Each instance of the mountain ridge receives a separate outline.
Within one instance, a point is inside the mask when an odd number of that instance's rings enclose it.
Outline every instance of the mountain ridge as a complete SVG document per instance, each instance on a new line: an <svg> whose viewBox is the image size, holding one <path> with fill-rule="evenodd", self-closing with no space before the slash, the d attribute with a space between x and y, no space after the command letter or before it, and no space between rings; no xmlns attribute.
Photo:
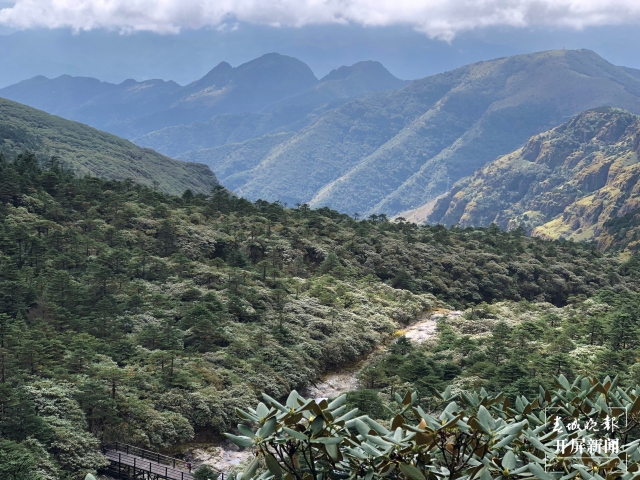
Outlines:
<svg viewBox="0 0 640 480"><path fill-rule="evenodd" d="M225 174L222 180L238 194L253 200L258 198L331 207L345 212L398 214L420 208L446 192L449 185L479 169L496 158L520 147L532 136L554 127L583 111L604 106L623 107L634 113L640 113L640 77L635 69L615 66L589 50L552 50L479 62L407 83L395 78L377 62L364 62L334 70L318 81L301 61L273 53L234 68L222 62L201 79L175 91L174 84L127 85L129 89L142 88L145 97L135 92L135 108L152 98L154 89L165 89L169 108L117 124L130 134L154 130L135 139L137 143L186 160L196 159ZM238 75L251 84L258 77L241 72L284 71L279 67L286 64L303 77L304 91L297 94L287 87L287 97L276 99L260 94L258 104L247 98L244 109L224 106L228 98L243 90ZM191 122L224 110L202 122ZM374 81L373 92L366 82Z"/></svg>
<svg viewBox="0 0 640 480"><path fill-rule="evenodd" d="M205 122L219 113L240 115L255 114L270 106L267 113L283 116L278 110L288 108L293 115L285 124L300 120L314 109L334 100L380 90L398 88L406 83L390 74L379 62L366 61L338 69L319 80L305 63L293 57L271 52L233 68L228 62L221 62L199 79L183 86L172 81L156 80L135 81L127 80L117 85L87 77L60 76L53 79L38 76L1 89L0 96L108 131L131 140L161 129L198 122ZM378 78L361 78L374 72ZM180 152L162 152L169 154L181 153L189 149L183 147ZM276 121L274 129L283 122Z"/></svg>
<svg viewBox="0 0 640 480"><path fill-rule="evenodd" d="M640 114L640 79L587 50L555 50L501 58L469 65L447 72L411 82L402 89L352 101L317 116L313 122L269 152L256 167L233 175L244 183L235 185L235 192L248 198L282 199L291 202L309 203L315 207L327 206L346 212L394 214L420 207L445 192L447 184L469 175L486 163L522 145L530 136L556 126L582 111L606 105L621 106ZM211 158L207 162L215 171L216 165L227 163L226 158Z"/></svg>
<svg viewBox="0 0 640 480"><path fill-rule="evenodd" d="M130 179L147 186L157 185L159 189L168 193L179 194L190 188L195 193L209 193L212 188L219 184L214 173L204 164L182 162L166 157L150 149L139 147L126 140L79 123L67 120L12 101L0 98L0 152L9 158L26 150L32 151L42 158L59 157L78 174L96 176L108 179L121 180Z"/></svg>

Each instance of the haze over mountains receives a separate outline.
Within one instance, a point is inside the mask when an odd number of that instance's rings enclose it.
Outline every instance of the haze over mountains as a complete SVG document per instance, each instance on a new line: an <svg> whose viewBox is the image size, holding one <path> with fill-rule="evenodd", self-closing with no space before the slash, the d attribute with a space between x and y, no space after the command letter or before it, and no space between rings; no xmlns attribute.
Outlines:
<svg viewBox="0 0 640 480"><path fill-rule="evenodd" d="M421 207L446 192L448 186L495 159L522 146L531 136L557 126L583 111L603 106L621 107L633 113L640 113L640 76L637 70L615 66L588 50L561 50L509 57L473 64L406 84L393 76L377 62L365 62L335 70L319 81L302 61L272 53L235 68L223 62L200 80L182 88L173 82L154 81L105 84L92 79L61 78L50 80L39 77L0 90L1 95L106 129L173 157L207 163L225 186L252 200L259 198L330 207L346 212L397 214Z"/></svg>
<svg viewBox="0 0 640 480"><path fill-rule="evenodd" d="M64 75L54 79L38 76L0 90L0 96L22 103L132 139L166 127L210 120L219 114L236 114L245 115L263 110L271 116L285 116L275 122L287 122L296 120L318 107L337 99L350 98L381 90L393 90L407 83L396 78L377 62L361 62L351 67L343 67L318 80L306 64L294 58L273 53L265 55L234 68L226 62L221 62L202 78L183 87L172 81L152 80L141 82L129 80L117 85L89 78Z"/></svg>
<svg viewBox="0 0 640 480"><path fill-rule="evenodd" d="M620 106L640 114L640 79L589 51L553 51L505 58L479 63L416 81L397 91L356 100L324 113L294 135L269 136L239 144L179 157L206 162L220 175L221 182L241 195L251 198L278 198L291 202L307 202L314 206L328 206L347 212L394 214L423 205L446 191L448 183L452 184L498 156L519 147L532 135L551 128L588 109L606 105ZM230 170L235 164L242 170Z"/></svg>

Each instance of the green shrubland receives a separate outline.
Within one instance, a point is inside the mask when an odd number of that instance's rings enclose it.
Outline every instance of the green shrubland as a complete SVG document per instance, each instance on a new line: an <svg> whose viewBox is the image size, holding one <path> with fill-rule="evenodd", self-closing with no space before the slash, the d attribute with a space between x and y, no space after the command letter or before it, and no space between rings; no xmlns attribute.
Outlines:
<svg viewBox="0 0 640 480"><path fill-rule="evenodd" d="M640 301L637 293L604 290L592 298L572 297L569 304L559 307L549 303L515 302L511 301L479 304L467 309L462 316L443 316L438 319L437 336L420 345L401 337L381 354L373 357L360 372L360 384L362 388L378 391L377 402L388 402L395 391L410 388L425 402L433 401L433 389L451 387L453 392L485 390L494 394L502 393L513 400L522 395L530 397L538 392L538 387L553 388L555 378L560 374L572 379L578 376L618 377L621 384L632 387L640 383L640 370L638 362Z"/></svg>
<svg viewBox="0 0 640 480"><path fill-rule="evenodd" d="M520 307L531 323L542 322L545 314L556 313L565 347L583 342L580 305L607 303L606 315L616 315L615 299L633 298L639 288L637 262L604 255L588 245L528 238L521 231L505 232L493 227L482 229L450 229L387 221L383 215L360 221L334 211L259 201L252 203L216 187L208 196L187 191L179 198L131 182L76 177L54 159L43 165L30 153L0 163L0 457L15 459L1 464L8 479L24 470L35 478L80 478L104 464L98 445L116 440L171 453L190 442L214 440L237 424L236 408L247 411L263 392L276 399L286 398L291 390L302 390L326 372L349 364L391 339L396 330L435 308L467 308L475 313L471 323L495 335L502 301ZM486 369L476 374L483 380L475 383L457 351L486 352L483 342L454 324L442 327L438 346L433 351L401 342L390 347L401 382L416 386L421 398L427 398L431 388L462 381L491 390L502 386L499 374ZM375 377L372 385L350 397L348 403L365 406L376 417L391 397L375 400L385 386ZM526 320L519 318L507 323L502 346L492 346L507 366L519 349L511 331ZM635 378L631 357L635 344L631 338L606 336L604 348L623 348L628 380ZM617 321L625 333L637 318L622 309ZM583 374L575 367L567 376Z"/></svg>

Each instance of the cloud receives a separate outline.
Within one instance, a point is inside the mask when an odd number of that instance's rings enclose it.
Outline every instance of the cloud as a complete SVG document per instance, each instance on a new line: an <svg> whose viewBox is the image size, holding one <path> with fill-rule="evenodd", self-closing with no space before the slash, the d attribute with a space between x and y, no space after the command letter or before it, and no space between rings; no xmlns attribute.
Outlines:
<svg viewBox="0 0 640 480"><path fill-rule="evenodd" d="M0 9L0 24L22 29L39 27L54 28L65 27L80 30L103 28L125 32L148 31L163 33L176 33L185 28L219 27L240 22L277 26L299 27L314 24L357 24L367 26L407 25L432 37L447 40L452 39L457 33L482 27L501 26L521 27L536 26L555 26L579 29L591 26L629 24L640 24L640 0L634 0L16 0L14 5Z"/></svg>

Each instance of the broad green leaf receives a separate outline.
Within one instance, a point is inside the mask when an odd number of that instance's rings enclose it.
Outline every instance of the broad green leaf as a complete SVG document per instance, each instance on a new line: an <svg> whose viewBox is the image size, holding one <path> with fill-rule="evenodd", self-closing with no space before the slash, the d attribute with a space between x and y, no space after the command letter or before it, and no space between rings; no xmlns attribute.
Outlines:
<svg viewBox="0 0 640 480"><path fill-rule="evenodd" d="M354 448L349 448L349 447L345 449L348 453L357 458L364 460L368 458L366 455L359 450Z"/></svg>
<svg viewBox="0 0 640 480"><path fill-rule="evenodd" d="M493 478L491 474L487 468L483 469L481 474L479 478L481 479L479 480L493 480ZM500 478L502 478L501 476Z"/></svg>
<svg viewBox="0 0 640 480"><path fill-rule="evenodd" d="M494 449L498 449L506 446L513 442L513 440L519 435L515 434L514 435L510 435L505 437L499 442L494 445L493 446Z"/></svg>
<svg viewBox="0 0 640 480"><path fill-rule="evenodd" d="M491 416L489 412L485 407L481 405L478 410L477 417L480 423L486 428L493 430L495 427L495 421Z"/></svg>
<svg viewBox="0 0 640 480"><path fill-rule="evenodd" d="M400 463L399 465L402 473L408 478L414 480L424 480L425 478L421 471L415 466L404 463Z"/></svg>
<svg viewBox="0 0 640 480"><path fill-rule="evenodd" d="M455 425L464 417L464 413L462 413L454 417L443 425L440 429L446 429L450 428Z"/></svg>
<svg viewBox="0 0 640 480"><path fill-rule="evenodd" d="M282 430L289 435L301 441L309 441L308 437L303 434L302 433L286 427L283 427Z"/></svg>
<svg viewBox="0 0 640 480"><path fill-rule="evenodd" d="M251 429L244 425L238 423L237 427L239 432L243 435L252 438L256 437L254 433Z"/></svg>
<svg viewBox="0 0 640 480"><path fill-rule="evenodd" d="M235 409L237 416L244 420L248 420L256 422L260 422L258 416L251 413L246 412L238 408Z"/></svg>
<svg viewBox="0 0 640 480"><path fill-rule="evenodd" d="M569 390L572 388L571 387L568 381L565 376L561 374L556 380L556 382L560 387L566 389L564 390Z"/></svg>
<svg viewBox="0 0 640 480"><path fill-rule="evenodd" d="M340 461L342 456L341 457L340 451L337 445L329 444L324 446L328 454L334 462L336 462Z"/></svg>
<svg viewBox="0 0 640 480"><path fill-rule="evenodd" d="M377 436L369 435L368 437L367 435L367 440L372 443L374 443L381 446L385 448L388 448L393 446L393 444Z"/></svg>
<svg viewBox="0 0 640 480"><path fill-rule="evenodd" d="M529 470L535 477L540 479L541 480L553 480L553 477L546 472L544 470L541 466L536 463L530 463L529 466Z"/></svg>
<svg viewBox="0 0 640 480"><path fill-rule="evenodd" d="M335 417L341 414L347 407L346 405L343 405L335 409L331 410L331 414Z"/></svg>
<svg viewBox="0 0 640 480"><path fill-rule="evenodd" d="M283 472L279 464L275 458L272 454L267 454L265 457L265 462L269 470L274 477L278 479L282 477Z"/></svg>
<svg viewBox="0 0 640 480"><path fill-rule="evenodd" d="M310 427L313 434L316 435L321 432L324 426L324 421L323 417L320 415L316 417L313 420Z"/></svg>
<svg viewBox="0 0 640 480"><path fill-rule="evenodd" d="M390 431L374 420L368 417L363 417L364 421L370 425L370 427L378 433L382 435L387 435L391 432Z"/></svg>
<svg viewBox="0 0 640 480"><path fill-rule="evenodd" d="M553 451L547 447L534 436L528 436L527 438L532 445L539 450L543 451L544 452L550 453Z"/></svg>
<svg viewBox="0 0 640 480"><path fill-rule="evenodd" d="M499 430L497 433L499 435L507 435L519 433L524 427L527 423L523 421L524 422L515 423L517 424L508 425L504 428Z"/></svg>
<svg viewBox="0 0 640 480"><path fill-rule="evenodd" d="M355 419L355 426L358 431L360 435L366 438L370 430L370 427L360 419Z"/></svg>
<svg viewBox="0 0 640 480"><path fill-rule="evenodd" d="M259 465L259 459L260 458L256 457L242 474L241 479L244 480L249 480L254 477Z"/></svg>
<svg viewBox="0 0 640 480"><path fill-rule="evenodd" d="M355 417L358 413L357 407L338 418L334 420L334 423L342 421L347 421Z"/></svg>
<svg viewBox="0 0 640 480"><path fill-rule="evenodd" d="M360 446L365 452L374 457L378 457L381 456L381 452L379 451L371 445L365 442L363 442Z"/></svg>
<svg viewBox="0 0 640 480"><path fill-rule="evenodd" d="M227 433L223 434L234 443L239 446L244 447L250 447L254 445L254 441L250 438L245 436L238 436Z"/></svg>
<svg viewBox="0 0 640 480"><path fill-rule="evenodd" d="M451 386L447 386L443 395L445 401L451 399Z"/></svg>
<svg viewBox="0 0 640 480"><path fill-rule="evenodd" d="M316 438L311 440L312 443L320 443L326 445L336 445L342 443L343 439L343 437L319 437L321 438Z"/></svg>
<svg viewBox="0 0 640 480"><path fill-rule="evenodd" d="M289 395L285 403L287 407L295 409L299 406L297 399L301 398L297 391L296 390L292 390Z"/></svg>
<svg viewBox="0 0 640 480"><path fill-rule="evenodd" d="M260 402L256 408L256 412L259 418L263 419L267 417L269 413L269 409L267 407L264 403Z"/></svg>
<svg viewBox="0 0 640 480"><path fill-rule="evenodd" d="M511 472L516 468L516 457L512 450L508 450L510 451L507 451L502 460L502 465L504 469L506 469Z"/></svg>
<svg viewBox="0 0 640 480"><path fill-rule="evenodd" d="M306 411L311 409L312 404L316 404L314 399L310 399L305 402L304 402L296 408L296 412L301 412Z"/></svg>
<svg viewBox="0 0 640 480"><path fill-rule="evenodd" d="M262 438L266 438L275 432L277 425L277 421L276 417L270 417L258 431L257 434Z"/></svg>
<svg viewBox="0 0 640 480"><path fill-rule="evenodd" d="M262 393L262 397L270 404L272 405L279 410L283 412L285 412L289 410L284 406L271 397L265 393Z"/></svg>
<svg viewBox="0 0 640 480"><path fill-rule="evenodd" d="M577 470L573 472L568 474L561 477L560 476L560 480L568 480L575 477L581 473ZM616 477L613 477L609 480L612 480Z"/></svg>
<svg viewBox="0 0 640 480"><path fill-rule="evenodd" d="M347 398L347 394L342 394L335 399L330 403L328 405L328 409L332 410L332 411L342 406L346 403Z"/></svg>

